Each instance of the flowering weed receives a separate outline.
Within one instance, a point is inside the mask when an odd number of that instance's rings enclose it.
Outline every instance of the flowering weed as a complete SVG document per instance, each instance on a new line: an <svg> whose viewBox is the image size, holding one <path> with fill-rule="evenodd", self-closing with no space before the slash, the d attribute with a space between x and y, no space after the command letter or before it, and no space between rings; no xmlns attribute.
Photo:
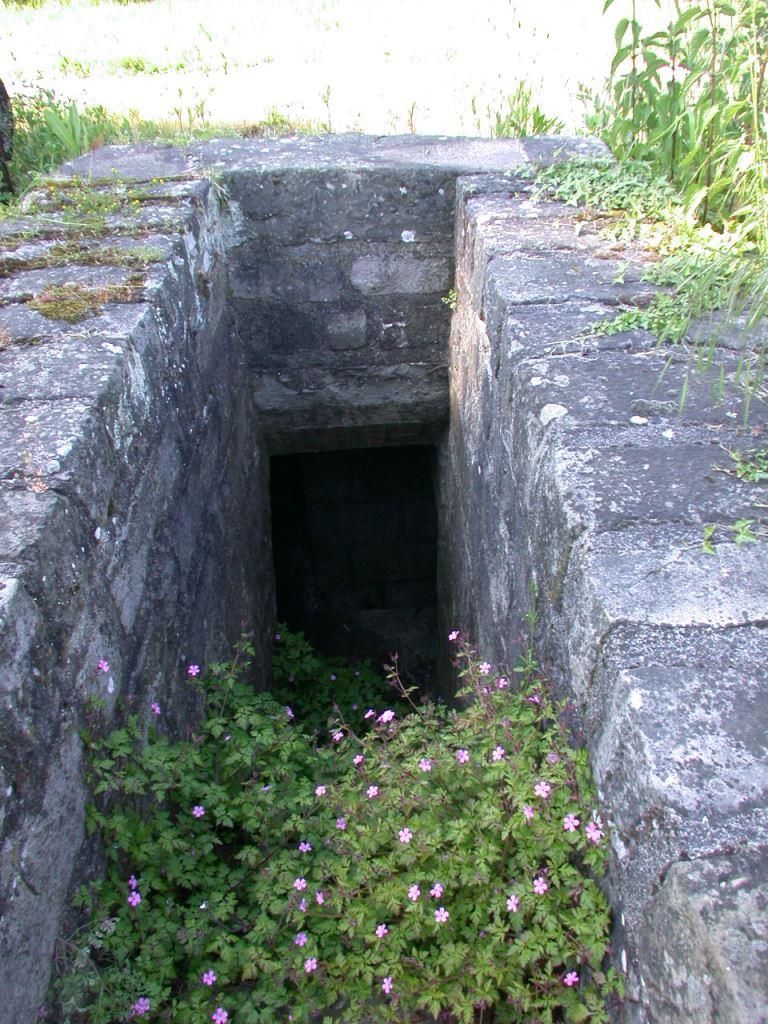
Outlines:
<svg viewBox="0 0 768 1024"><path fill-rule="evenodd" d="M306 1023L330 1014L355 1023L424 1021L450 1010L451 1019L470 1024L492 1007L496 1022L606 1022L605 996L619 988L614 971L604 969L610 912L596 881L605 867L606 843L584 751L573 750L529 658L518 688L498 686L499 677L488 662L479 663L457 635L457 666L468 702L460 710L424 703L402 710L411 697L391 673L400 696L376 694L332 711L323 739L304 733L297 694L257 695L242 680L250 651L245 641L232 665L217 665L187 683L205 692L207 712L196 736L173 742L159 731L163 720L151 715L147 728L136 718L92 746L93 827L100 829L110 865L107 880L80 898L94 915L59 991L64 1021L112 1024L139 1017L176 1024L263 1024L284 1019ZM294 720L285 714L286 698L296 710ZM345 670L334 662L338 683Z"/></svg>

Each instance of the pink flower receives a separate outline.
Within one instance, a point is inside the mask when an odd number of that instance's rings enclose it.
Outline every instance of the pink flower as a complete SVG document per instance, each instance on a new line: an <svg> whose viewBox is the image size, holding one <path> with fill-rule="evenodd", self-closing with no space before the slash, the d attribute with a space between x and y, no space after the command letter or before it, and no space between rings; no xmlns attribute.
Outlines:
<svg viewBox="0 0 768 1024"><path fill-rule="evenodd" d="M469 751L462 748L457 751L456 756L458 763L463 764L467 763L470 758Z"/></svg>
<svg viewBox="0 0 768 1024"><path fill-rule="evenodd" d="M509 687L509 682L507 678L502 676L498 679L497 686L498 689L505 689Z"/></svg>
<svg viewBox="0 0 768 1024"><path fill-rule="evenodd" d="M388 976L383 979L382 984L382 989L385 994L389 995L393 988L393 980L391 976Z"/></svg>
<svg viewBox="0 0 768 1024"><path fill-rule="evenodd" d="M297 891L301 891L306 889L307 883L303 877L299 877L294 880L293 886Z"/></svg>
<svg viewBox="0 0 768 1024"><path fill-rule="evenodd" d="M127 901L130 906L135 908L140 904L142 898L140 892L137 890L132 890L127 897Z"/></svg>
<svg viewBox="0 0 768 1024"><path fill-rule="evenodd" d="M383 923L376 926L375 933L378 938L384 938L388 933L388 929L387 924Z"/></svg>
<svg viewBox="0 0 768 1024"><path fill-rule="evenodd" d="M192 809L192 815L198 819L205 815L205 811L204 806L200 805L195 805Z"/></svg>
<svg viewBox="0 0 768 1024"><path fill-rule="evenodd" d="M444 891L444 886L439 882L435 882L433 886L430 890L430 894L433 898L438 899L441 897Z"/></svg>
<svg viewBox="0 0 768 1024"><path fill-rule="evenodd" d="M318 905L323 905L325 901L324 894L322 890L318 890L315 897Z"/></svg>
<svg viewBox="0 0 768 1024"><path fill-rule="evenodd" d="M491 664L487 662L481 662L478 668L481 675L489 675L491 671Z"/></svg>
<svg viewBox="0 0 768 1024"><path fill-rule="evenodd" d="M495 762L499 762L503 759L505 755L505 751L503 747L499 745L497 745L492 754L492 758Z"/></svg>
<svg viewBox="0 0 768 1024"><path fill-rule="evenodd" d="M299 908L302 913L305 913L307 910L307 902L305 898L301 898L299 905Z"/></svg>
<svg viewBox="0 0 768 1024"><path fill-rule="evenodd" d="M367 788L366 794L369 799L375 798L379 793L379 789L377 785L372 785Z"/></svg>
<svg viewBox="0 0 768 1024"><path fill-rule="evenodd" d="M152 712L157 716L161 715L161 710L160 706L157 702L153 702L150 707Z"/></svg>
<svg viewBox="0 0 768 1024"><path fill-rule="evenodd" d="M589 822L585 829L588 839L592 842L596 844L600 841L603 836L603 832L595 822Z"/></svg>
<svg viewBox="0 0 768 1024"><path fill-rule="evenodd" d="M519 907L519 898L514 894L512 894L508 897L506 905L509 912L513 913L518 911Z"/></svg>
<svg viewBox="0 0 768 1024"><path fill-rule="evenodd" d="M533 807L529 805L523 805L523 813L526 819L529 821L534 817L535 812Z"/></svg>
<svg viewBox="0 0 768 1024"><path fill-rule="evenodd" d="M365 719L369 719L375 716L376 715L376 711L374 709L370 709L365 713L364 717Z"/></svg>
<svg viewBox="0 0 768 1024"><path fill-rule="evenodd" d="M299 931L294 940L294 944L302 948L308 941L308 937L306 933Z"/></svg>
<svg viewBox="0 0 768 1024"><path fill-rule="evenodd" d="M543 799L547 799L551 791L551 785L545 781L539 781L534 788L535 795L540 797Z"/></svg>
<svg viewBox="0 0 768 1024"><path fill-rule="evenodd" d="M409 844L413 836L411 830L407 827L399 830L398 837L399 835L399 841L404 844Z"/></svg>
<svg viewBox="0 0 768 1024"><path fill-rule="evenodd" d="M428 758L422 758L419 762L419 767L422 772L428 772L432 770L432 761Z"/></svg>
<svg viewBox="0 0 768 1024"><path fill-rule="evenodd" d="M572 971L567 973L563 979L564 985L571 987L579 983L579 976L576 971Z"/></svg>
<svg viewBox="0 0 768 1024"><path fill-rule="evenodd" d="M151 1004L149 998L141 996L131 1007L131 1014L134 1016L141 1016L149 1012L151 1008Z"/></svg>
<svg viewBox="0 0 768 1024"><path fill-rule="evenodd" d="M312 844L306 841L301 841L298 846L298 849L302 852L312 852Z"/></svg>
<svg viewBox="0 0 768 1024"><path fill-rule="evenodd" d="M554 751L550 751L547 755L547 762L551 764L556 764L560 761L560 757L558 753Z"/></svg>
<svg viewBox="0 0 768 1024"><path fill-rule="evenodd" d="M211 1016L212 1021L216 1024L226 1024L229 1018L228 1012L223 1007L217 1007L213 1014Z"/></svg>
<svg viewBox="0 0 768 1024"><path fill-rule="evenodd" d="M448 635L448 640L451 642L456 642L459 638L460 634L459 631L454 629Z"/></svg>
<svg viewBox="0 0 768 1024"><path fill-rule="evenodd" d="M327 791L326 785L318 785L315 790L316 796L321 797L325 795Z"/></svg>
<svg viewBox="0 0 768 1024"><path fill-rule="evenodd" d="M138 888L138 882L135 875L131 875L128 880L128 885L132 890Z"/></svg>
<svg viewBox="0 0 768 1024"><path fill-rule="evenodd" d="M281 634L278 632L274 634L274 640L278 643L281 639Z"/></svg>
<svg viewBox="0 0 768 1024"><path fill-rule="evenodd" d="M209 970L204 972L201 979L203 984L207 986L211 986L217 981L217 976L213 970Z"/></svg>
<svg viewBox="0 0 768 1024"><path fill-rule="evenodd" d="M345 831L347 827L347 823L344 817L338 817L336 820L336 826L337 830Z"/></svg>
<svg viewBox="0 0 768 1024"><path fill-rule="evenodd" d="M408 899L413 902L415 902L419 899L420 895L420 889L418 885L412 884L408 889Z"/></svg>
<svg viewBox="0 0 768 1024"><path fill-rule="evenodd" d="M364 755L358 753L354 756L353 760L353 764L356 765L363 763L364 759Z"/></svg>
<svg viewBox="0 0 768 1024"><path fill-rule="evenodd" d="M526 698L527 701L532 703L536 705L541 705L541 697L539 693L535 693Z"/></svg>
<svg viewBox="0 0 768 1024"><path fill-rule="evenodd" d="M330 678L331 681L336 681L337 677L335 674L330 674L329 678Z"/></svg>
<svg viewBox="0 0 768 1024"><path fill-rule="evenodd" d="M391 721L395 718L395 714L393 710L387 709L378 717L377 721L385 724Z"/></svg>
<svg viewBox="0 0 768 1024"><path fill-rule="evenodd" d="M101 659L98 663L98 670L104 673L108 673L110 668L109 664L105 659Z"/></svg>
<svg viewBox="0 0 768 1024"><path fill-rule="evenodd" d="M287 718L291 720L295 718L295 714L290 706L285 706L284 710Z"/></svg>
<svg viewBox="0 0 768 1024"><path fill-rule="evenodd" d="M448 911L443 907L439 907L435 912L435 917L436 923L441 924L447 922L450 916Z"/></svg>
<svg viewBox="0 0 768 1024"><path fill-rule="evenodd" d="M342 741L344 737L343 731L338 731L333 734L332 739L333 737L334 742L338 743Z"/></svg>
<svg viewBox="0 0 768 1024"><path fill-rule="evenodd" d="M543 876L538 876L533 883L533 889L536 894L541 895L547 892L549 887Z"/></svg>
<svg viewBox="0 0 768 1024"><path fill-rule="evenodd" d="M578 828L580 824L580 819L573 814L567 814L563 820L563 827L565 831L575 832Z"/></svg>
<svg viewBox="0 0 768 1024"><path fill-rule="evenodd" d="M200 670L199 666L196 664L189 664L187 672L190 677L195 677L199 674ZM221 1011L225 1013L227 1011Z"/></svg>
<svg viewBox="0 0 768 1024"><path fill-rule="evenodd" d="M318 964L316 958L312 957L305 960L304 965L304 969L307 974L314 972L317 968Z"/></svg>

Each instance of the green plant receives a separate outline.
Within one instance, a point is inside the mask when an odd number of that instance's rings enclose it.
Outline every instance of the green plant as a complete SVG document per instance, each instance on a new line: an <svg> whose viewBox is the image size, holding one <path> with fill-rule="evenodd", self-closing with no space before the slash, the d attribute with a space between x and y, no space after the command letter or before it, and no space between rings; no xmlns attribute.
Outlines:
<svg viewBox="0 0 768 1024"><path fill-rule="evenodd" d="M732 541L740 546L750 543L756 543L758 540L768 538L768 524L765 520L759 519L740 518L732 523L728 524L723 527L731 536ZM701 546L701 552L708 554L716 554L717 528L714 524L706 524L704 528Z"/></svg>
<svg viewBox="0 0 768 1024"><path fill-rule="evenodd" d="M314 134L325 130L323 125L307 121L297 120L273 107L264 119L254 124L243 125L239 132L245 136L266 136L270 137L294 134Z"/></svg>
<svg viewBox="0 0 768 1024"><path fill-rule="evenodd" d="M168 70L141 56L133 56L129 55L114 59L109 61L107 66L110 73L121 72L134 75L145 74L160 74Z"/></svg>
<svg viewBox="0 0 768 1024"><path fill-rule="evenodd" d="M65 104L48 89L39 89L28 94L17 94L12 99L15 124L13 159L9 167L18 193L22 194L43 175L63 162L91 148L117 142L135 142L160 140L174 144L187 144L191 139L238 134L232 126L209 125L206 117L204 100L193 103L185 109L177 108L178 126L145 120L134 113L127 116L111 114L102 106L78 108L75 104ZM2 212L8 214L7 206Z"/></svg>
<svg viewBox="0 0 768 1024"><path fill-rule="evenodd" d="M59 70L64 74L71 74L81 78L86 78L90 76L92 72L91 65L87 62L83 62L77 59L62 56L59 63Z"/></svg>
<svg viewBox="0 0 768 1024"><path fill-rule="evenodd" d="M90 145L90 136L87 123L81 116L75 103L70 103L63 115L51 104L42 112L49 131L59 140L67 158L72 159L87 151Z"/></svg>
<svg viewBox="0 0 768 1024"><path fill-rule="evenodd" d="M675 189L655 172L648 164L638 160L625 159L619 162L611 159L576 158L541 168L535 177L538 192L572 205L584 204L595 209L611 213L620 213L631 221L663 221L669 219L673 207L680 206L681 200Z"/></svg>
<svg viewBox="0 0 768 1024"><path fill-rule="evenodd" d="M456 311L458 298L456 290L451 288L446 295L441 297L441 302L449 308L452 312Z"/></svg>
<svg viewBox="0 0 768 1024"><path fill-rule="evenodd" d="M367 661L350 663L347 659L323 657L317 654L301 632L291 632L286 624L278 624L272 662L273 680L270 692L277 701L291 706L305 730L326 738L338 730L328 727L339 717L365 723L360 717L360 709L379 704L386 699L395 699L390 686L371 667Z"/></svg>
<svg viewBox="0 0 768 1024"><path fill-rule="evenodd" d="M614 317L591 324L585 333L596 335L612 334L635 329L647 329L663 343L682 345L689 351L691 372L710 371L718 364L718 345L725 333L741 341L740 359L734 370L722 371L722 385L718 389L718 401L726 382L737 385L743 396L743 417L747 421L753 397L764 390L766 346L758 330L768 309L768 258L755 251L755 244L745 237L739 225L727 225L717 232L709 225L695 225L680 195L668 181L659 177L650 165L636 160L575 160L553 165L536 173L537 191L575 206L581 202L591 208L593 217L601 213L604 233L618 240L641 240L650 255L643 278L663 288L646 305L621 307ZM695 324L696 336L690 335Z"/></svg>
<svg viewBox="0 0 768 1024"><path fill-rule="evenodd" d="M13 158L10 167L18 192L23 192L36 177L61 163L86 151L91 145L122 140L123 123L110 116L103 107L79 109L73 102L65 106L50 90L38 90L28 95L16 95L12 100L15 125Z"/></svg>
<svg viewBox="0 0 768 1024"><path fill-rule="evenodd" d="M703 223L710 222L718 226L735 219L764 249L768 243L768 213L765 202L768 179L768 92L765 80L768 63L768 4L763 0L675 0L675 16L665 29L646 35L637 18L636 1L632 0L629 15L621 18L615 28L616 50L611 69L610 100L600 100L587 124L609 144L617 156L644 159L679 188L689 209ZM616 0L605 0L603 11L612 7Z"/></svg>
<svg viewBox="0 0 768 1024"><path fill-rule="evenodd" d="M78 898L94 914L70 946L59 998L64 1021L109 1024L145 1016L175 1024L271 1022L277 1019L308 1022L325 1014L362 1022L416 1020L445 1011L457 1020L607 1022L603 996L619 988L615 972L602 970L607 947L608 907L595 879L605 869L606 843L584 752L572 749L529 655L513 683L476 658L454 631L464 707L456 709L414 703L408 713L380 703L339 718L328 745L303 734L296 710L252 689L245 681L253 648L244 640L233 663L214 665L199 688L191 665L189 683L207 703L203 722L181 741L164 736L162 708L153 702L149 729L136 714L107 737L90 736L91 783L100 805L89 810L90 827L100 829L109 865L108 880ZM301 640L282 631L277 650L283 666L309 674L325 664ZM402 702L414 700L392 672Z"/></svg>
<svg viewBox="0 0 768 1024"><path fill-rule="evenodd" d="M768 480L768 449L757 449L746 451L729 451L728 454L735 465L723 471L734 474L739 479L751 483L759 483Z"/></svg>
<svg viewBox="0 0 768 1024"><path fill-rule="evenodd" d="M532 90L526 82L520 82L512 95L507 97L507 111L496 111L491 133L493 137L521 137L546 134L555 134L563 130L563 124L559 119L547 116L534 101Z"/></svg>

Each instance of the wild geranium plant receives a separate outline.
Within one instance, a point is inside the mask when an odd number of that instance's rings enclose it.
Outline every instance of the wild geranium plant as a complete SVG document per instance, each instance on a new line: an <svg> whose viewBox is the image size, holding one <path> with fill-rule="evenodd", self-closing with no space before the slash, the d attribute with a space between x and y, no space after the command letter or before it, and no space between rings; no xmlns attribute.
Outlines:
<svg viewBox="0 0 768 1024"><path fill-rule="evenodd" d="M353 716L337 713L327 744L305 734L292 706L252 692L241 679L250 651L246 641L232 665L214 665L202 682L208 711L197 736L177 743L161 735L162 715L152 714L147 738L137 718L93 747L93 785L107 808L90 812L110 858L109 877L93 896L93 917L60 991L65 1020L105 1024L137 1018L183 1024L251 1024L279 1020L306 1022L332 1017L349 1022L448 1020L514 1022L606 1022L605 996L619 988L614 971L604 969L610 912L596 881L604 870L606 840L584 752L572 749L530 658L511 681L482 660L453 632L466 706L456 710L425 702L401 708L411 697L392 670L394 702L358 707Z"/></svg>
<svg viewBox="0 0 768 1024"><path fill-rule="evenodd" d="M366 661L352 661L338 657L331 658L319 655L312 647L302 633L290 630L286 624L279 624L276 631L272 663L272 678L271 695L278 701L291 706L305 732L317 732L319 736L328 735L328 726L341 715L359 722L359 709L384 700L398 700L387 680Z"/></svg>

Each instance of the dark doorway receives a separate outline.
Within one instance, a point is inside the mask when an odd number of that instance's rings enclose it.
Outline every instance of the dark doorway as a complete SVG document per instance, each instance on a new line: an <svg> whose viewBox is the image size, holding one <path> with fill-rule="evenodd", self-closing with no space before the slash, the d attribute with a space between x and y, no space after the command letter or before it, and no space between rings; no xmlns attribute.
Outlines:
<svg viewBox="0 0 768 1024"><path fill-rule="evenodd" d="M428 685L435 662L437 522L435 496L435 451L431 446L400 447L276 456L270 459L272 528L278 620L302 631L321 653L371 659L377 668L396 650L404 673L422 685Z"/></svg>

